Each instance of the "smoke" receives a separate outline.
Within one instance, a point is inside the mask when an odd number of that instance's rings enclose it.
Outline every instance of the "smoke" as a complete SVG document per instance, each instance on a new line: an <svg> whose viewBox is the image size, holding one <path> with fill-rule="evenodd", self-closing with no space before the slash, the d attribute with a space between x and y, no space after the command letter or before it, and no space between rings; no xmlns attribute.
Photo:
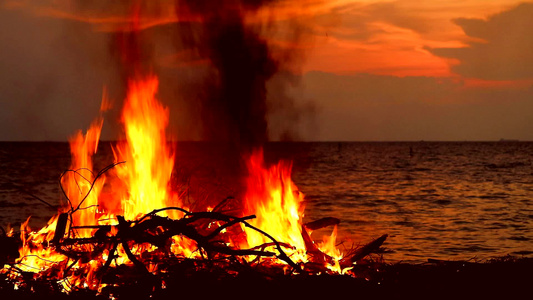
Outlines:
<svg viewBox="0 0 533 300"><path fill-rule="evenodd" d="M53 54L46 54L47 58L62 61L58 66L63 66L65 57L76 72L68 77L77 80L82 71L92 75L91 80L79 79L83 84L77 88L84 97L93 99L93 106L97 108L102 85L106 85L115 108L120 109L128 80L141 74L156 73L160 79L159 99L171 109L171 124L179 139L198 139L230 142L241 152L263 144L271 137L289 139L297 135L297 124L301 119L302 109L289 94L299 77L290 75L302 62L303 50L296 46L302 37L301 30L289 15L280 20L277 9L288 3L280 0L242 0L210 1L206 0L92 1L71 0L59 4L51 0L42 0L18 7L37 16L35 20L55 20L64 27L54 29L67 37L60 39L67 55L55 58ZM107 138L116 138L116 109L107 115L105 129L114 126ZM56 83L65 81L62 75L42 76ZM312 113L312 108L303 110ZM76 124L75 128L86 126ZM104 40L108 46L102 46Z"/></svg>
<svg viewBox="0 0 533 300"><path fill-rule="evenodd" d="M177 39L174 51L187 53L177 59L192 59L188 54L197 56L193 58L205 62L202 67L207 69L200 85L195 84L188 88L196 90L184 93L198 95L183 101L198 101L189 106L189 111L198 116L202 138L206 140L230 142L240 152L246 152L255 147L263 145L268 139L268 124L267 83L288 60L274 58L271 47L266 39L260 35L264 22L252 24L246 22L246 17L274 1L243 0L235 1L179 0L175 2L176 16L178 20L191 19L153 28L143 28L141 18L153 14L153 8L139 2L130 5L131 14L130 24L113 33L110 48L112 53L117 59L124 83L133 76L150 72L155 72L169 76L173 73L157 69L162 43L167 43L164 38ZM183 84L176 84L182 92ZM183 81L183 78L176 78L176 82ZM161 35L164 30L168 35Z"/></svg>
<svg viewBox="0 0 533 300"><path fill-rule="evenodd" d="M264 144L269 138L269 128L267 122L269 107L267 100L267 82L279 71L289 64L288 55L279 55L275 58L273 54L273 48L261 34L261 30L271 25L262 23L252 24L246 22L246 17L257 12L261 8L275 1L248 0L232 1L207 1L187 0L185 3L191 14L200 16L203 21L188 28L195 32L184 33L195 38L181 40L190 47L197 49L200 56L210 62L211 72L206 78L202 94L199 98L203 133L205 138L209 140L229 142L244 152ZM178 14L183 12L183 6L177 4ZM285 107L294 107L292 104Z"/></svg>

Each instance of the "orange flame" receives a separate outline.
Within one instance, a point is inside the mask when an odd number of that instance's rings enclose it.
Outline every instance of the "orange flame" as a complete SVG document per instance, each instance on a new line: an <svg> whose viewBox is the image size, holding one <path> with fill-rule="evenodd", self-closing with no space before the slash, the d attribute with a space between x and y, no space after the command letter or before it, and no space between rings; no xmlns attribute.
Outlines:
<svg viewBox="0 0 533 300"><path fill-rule="evenodd" d="M133 264L122 244L117 244L112 260L108 261L111 254L108 248L83 259L72 259L54 247L48 247L66 236L56 236L56 229L62 226L70 226L66 232L72 233L78 238L93 238L99 225L116 225L119 213L127 220L134 220L156 209L178 206L184 209L182 202L170 185L175 159L174 150L167 140L165 132L169 119L169 111L156 98L158 79L154 75L140 79L130 80L121 120L124 124L125 138L114 147L116 178L94 173L92 157L96 152L103 123L102 115L92 124L86 134L78 132L70 139L72 159L71 170L63 175L61 182L70 205L63 209L63 214L54 216L47 225L37 232L31 232L27 222L21 226L21 237L23 244L20 250L20 257L17 261L22 271L33 272L39 277L54 273L53 278L62 278L58 281L67 290L73 286L101 290L106 284L101 284L96 271L104 266L117 266L121 264ZM342 272L339 263L342 255L335 245L336 227L331 235L315 246L309 237L310 231L303 225L304 197L291 179L292 165L283 161L269 167L265 166L262 149L253 153L247 162L248 172L244 202L243 214L257 216L248 223L261 230L267 232L268 236L243 225L246 241L241 243L241 247L270 247L271 237L282 244L289 258L298 264L323 263L335 272ZM172 237L172 244L167 246L173 254L185 257L200 257L196 241L183 236L177 235ZM128 251L136 255L154 251L156 247L149 244L134 244ZM96 246L89 245L73 245L72 249L81 253L94 253ZM317 261L307 251L323 251L322 261ZM101 111L107 110L110 106L104 90ZM117 236L118 229L112 226L104 234L109 237ZM184 216L182 212L166 213L171 218L180 218ZM105 184L114 192L109 195L101 193ZM147 267L148 272L156 272L158 266L150 263ZM274 264L282 261L264 258ZM66 216L70 216L70 223L66 225Z"/></svg>
<svg viewBox="0 0 533 300"><path fill-rule="evenodd" d="M80 130L69 139L72 158L71 166L70 167L71 171L64 174L61 181L62 186L63 186L70 205L69 209L73 211L79 208L81 209L72 214L73 221L73 225L95 225L97 220L96 214L98 205L98 197L105 182L104 175L96 179L93 170L92 156L96 153L98 145L101 130L104 119L100 118L93 122L84 136ZM92 234L90 230L79 230L78 233L83 237L88 237Z"/></svg>
<svg viewBox="0 0 533 300"><path fill-rule="evenodd" d="M266 168L264 164L262 149L253 153L248 160L247 165L249 174L246 182L245 209L245 214L255 214L257 218L250 221L252 225L268 232L276 240L293 246L301 251L305 251L305 244L302 237L302 221L304 208L303 203L304 198L303 194L299 192L296 186L291 179L291 165L284 162L280 162L276 165ZM253 230L245 228L248 246L253 247L272 242L267 237ZM300 260L305 260L304 255L300 255Z"/></svg>
<svg viewBox="0 0 533 300"><path fill-rule="evenodd" d="M257 217L248 223L262 230L266 231L278 242L293 246L287 252L295 262L304 263L309 261L308 249L303 236L308 236L312 232L303 226L304 208L304 196L299 190L291 178L292 164L281 161L267 168L264 161L262 149L253 153L247 162L248 176L246 183L245 208L245 215L253 215ZM342 258L342 253L335 246L337 231L336 225L331 236L324 236L323 241L314 246L330 258L329 262L321 261L321 263L329 264L328 267L335 272L342 273L339 262ZM272 242L266 236L244 226L248 247L255 247Z"/></svg>
<svg viewBox="0 0 533 300"><path fill-rule="evenodd" d="M126 102L123 109L122 120L124 124L126 136L126 141L119 143L114 149L115 158L117 162L126 161L126 163L117 166L117 175L126 185L127 193L121 201L124 215L127 219L133 219L154 209L166 207L171 204L177 205L179 200L177 196L172 194L169 185L174 164L174 155L166 138L165 131L168 121L169 112L155 97L158 86L158 80L154 75L142 80L130 80Z"/></svg>

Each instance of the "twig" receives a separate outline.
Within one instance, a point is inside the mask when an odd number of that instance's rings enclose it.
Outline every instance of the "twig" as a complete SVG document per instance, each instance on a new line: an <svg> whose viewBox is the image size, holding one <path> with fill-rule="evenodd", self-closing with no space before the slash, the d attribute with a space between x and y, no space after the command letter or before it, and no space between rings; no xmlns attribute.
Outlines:
<svg viewBox="0 0 533 300"><path fill-rule="evenodd" d="M281 246L279 242L273 238L273 237L262 230L246 222L241 222L247 227L255 230L261 233L266 236L274 242L279 253L278 258L286 262L295 270L299 272L301 272L301 268L291 260L281 248Z"/></svg>

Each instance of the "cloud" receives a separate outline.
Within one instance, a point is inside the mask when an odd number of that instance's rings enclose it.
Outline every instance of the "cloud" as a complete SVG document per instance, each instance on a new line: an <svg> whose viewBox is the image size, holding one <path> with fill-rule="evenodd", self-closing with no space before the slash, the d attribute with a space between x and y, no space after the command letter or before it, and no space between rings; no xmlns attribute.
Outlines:
<svg viewBox="0 0 533 300"><path fill-rule="evenodd" d="M533 96L533 88L474 88L465 86L463 82L451 78L382 76L366 74L350 75L339 75L321 72L308 72L302 78L302 90L300 95L301 99L313 99L317 109L315 117L317 125L302 138L317 140L357 140L361 141L380 140L497 140L501 138L515 138L523 140L533 140L530 121L533 116L533 104L530 100Z"/></svg>
<svg viewBox="0 0 533 300"><path fill-rule="evenodd" d="M324 10L313 17L313 23L307 22L308 26L316 25L316 34L323 34L324 30L327 30L336 37L340 39L354 40L370 42L378 36L385 35L390 33L386 27L392 27L406 29L421 34L433 32L439 26L435 26L434 15L430 16L419 9L415 9L410 5L398 1L392 2L381 2L366 4L355 2L341 5ZM384 27L380 24L388 24Z"/></svg>
<svg viewBox="0 0 533 300"><path fill-rule="evenodd" d="M506 80L529 79L533 78L533 36L530 31L533 26L533 3L523 3L510 10L490 16L487 20L461 18L455 19L454 23L461 27L467 36L472 38L467 47L459 48L437 48L429 49L433 54L443 57L457 59L460 63L452 67L452 71L465 77L489 80Z"/></svg>

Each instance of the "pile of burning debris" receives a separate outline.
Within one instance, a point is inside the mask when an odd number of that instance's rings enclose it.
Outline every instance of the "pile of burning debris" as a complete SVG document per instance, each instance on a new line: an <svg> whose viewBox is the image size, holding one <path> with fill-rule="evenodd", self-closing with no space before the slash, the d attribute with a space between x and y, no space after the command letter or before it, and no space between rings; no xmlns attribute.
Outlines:
<svg viewBox="0 0 533 300"><path fill-rule="evenodd" d="M89 291L95 295L118 298L128 291L135 290L150 295L166 289L176 278L185 279L207 274L212 278L261 278L265 280L284 277L317 275L321 274L354 275L351 269L368 255L379 251L387 236L382 236L364 246L353 248L343 254L336 246L336 228L340 221L334 218L326 218L303 224L303 196L291 179L291 165L283 162L265 167L262 150L257 150L247 158L246 190L242 199L227 198L213 207L202 210L189 209L170 185L174 161L173 151L164 134L169 112L155 99L158 82L156 76L139 80L131 80L122 116L126 138L113 148L116 162L97 173L93 172L92 155L96 152L103 118L96 120L85 135L80 132L70 139L72 158L71 169L61 175L60 185L68 204L39 231L31 231L27 222L21 225L20 236L12 232L3 234L3 249L19 248L18 255L3 255L0 273L8 285L17 290L63 292L67 294ZM333 233L318 244L311 237L312 231L334 225ZM103 100L103 110L108 106Z"/></svg>
<svg viewBox="0 0 533 300"><path fill-rule="evenodd" d="M13 288L28 291L66 292L71 293L88 290L101 295L119 297L127 287L136 286L135 290L148 294L164 289L172 281L209 276L218 280L248 277L264 280L278 280L283 278L324 274L340 274L330 268L336 263L342 272L348 272L354 263L379 250L386 237L381 237L364 246L355 249L338 260L320 251L308 235L308 230L338 223L338 219L328 218L302 225L302 238L306 244L306 261L295 259L297 249L291 245L277 240L267 233L248 222L256 216L234 217L215 210L202 212L189 212L177 207L169 207L153 211L133 221L128 221L117 215L118 224L114 226L105 225L95 226L69 226L70 213L61 213L54 222L56 229L43 240L35 240L35 233L24 232L21 236L25 248L54 254L44 258L32 253L7 263L1 273ZM244 226L265 236L270 242L251 248L241 249L231 243L235 236L244 234L240 226ZM173 250L176 236L195 244L195 255L176 254ZM182 218L174 219L157 215L169 210L177 210L183 214ZM76 237L78 229L93 229L93 237ZM4 239L12 244L20 242L14 237ZM32 262L41 267L31 267ZM125 254L127 260L120 258Z"/></svg>

